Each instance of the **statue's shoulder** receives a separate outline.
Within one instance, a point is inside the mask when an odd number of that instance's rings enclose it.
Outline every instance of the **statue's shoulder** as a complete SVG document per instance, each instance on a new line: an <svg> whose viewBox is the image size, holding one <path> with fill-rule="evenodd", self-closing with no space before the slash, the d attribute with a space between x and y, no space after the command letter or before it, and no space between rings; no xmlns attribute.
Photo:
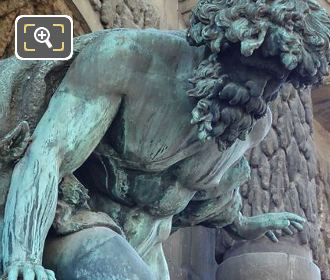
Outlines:
<svg viewBox="0 0 330 280"><path fill-rule="evenodd" d="M75 48L79 49L87 43L94 52L97 50L100 54L107 54L110 52L126 52L126 55L130 53L135 55L142 54L155 54L165 52L171 52L171 50L179 52L182 51L186 52L193 49L188 43L186 39L186 31L174 31L151 29L146 29L142 30L136 29L112 29L93 33L83 36L77 38L75 42Z"/></svg>
<svg viewBox="0 0 330 280"><path fill-rule="evenodd" d="M98 32L79 37L75 41L75 47L74 51L77 55L73 64L69 71L66 75L70 81L80 81L84 80L88 85L107 85L114 91L127 94L133 91L134 86L141 86L141 79L146 79L149 74L169 75L171 72L173 77L177 77L179 74L186 75L188 71L193 70L200 60L200 56L201 51L197 51L198 48L190 46L186 39L184 31L164 31L153 29L142 30L130 29L112 29Z"/></svg>
<svg viewBox="0 0 330 280"><path fill-rule="evenodd" d="M141 43L145 43L151 40L154 42L158 40L176 43L182 43L187 44L186 37L186 30L162 30L150 28L151 29L134 29L120 28L118 29L113 29L105 30L93 33L89 36L103 38L103 42L110 40L126 40L130 42Z"/></svg>

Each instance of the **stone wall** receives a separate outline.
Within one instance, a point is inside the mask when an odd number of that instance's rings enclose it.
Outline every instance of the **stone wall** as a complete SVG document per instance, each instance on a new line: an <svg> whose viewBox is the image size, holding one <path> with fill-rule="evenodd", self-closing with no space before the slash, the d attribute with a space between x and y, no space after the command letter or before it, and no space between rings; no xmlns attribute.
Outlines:
<svg viewBox="0 0 330 280"><path fill-rule="evenodd" d="M63 14L71 16L74 21L74 32L75 36L81 35L91 31L81 15L70 1L60 0L2 0L0 3L0 58L8 57L14 53L14 38L15 34L14 25L16 17L20 15Z"/></svg>
<svg viewBox="0 0 330 280"><path fill-rule="evenodd" d="M160 24L160 17L154 6L149 1L145 0L102 0L90 0L94 8L99 14L101 23L104 28L118 28L122 27L133 28L145 28L152 27L159 28Z"/></svg>
<svg viewBox="0 0 330 280"><path fill-rule="evenodd" d="M330 124L330 77L325 80L325 85L319 88L313 90L313 94L312 96L314 117L315 119L314 123L315 131L314 136L317 155L317 170L318 170L316 178L317 190L317 201L320 226L320 236L318 244L318 263L321 269L323 280L330 280L330 200ZM330 14L330 0L319 0L323 7L327 9Z"/></svg>
<svg viewBox="0 0 330 280"><path fill-rule="evenodd" d="M185 27L184 21L179 9L179 4L177 0L169 0L165 1L161 0L89 0L94 10L97 14L96 19L92 20L93 24L92 31L100 25L104 28L116 28L120 27L131 28L150 28L173 29L180 29ZM81 13L86 14L88 8L87 5L78 0L74 0L77 6L82 8ZM99 20L99 24L95 22ZM87 21L91 21L89 18Z"/></svg>
<svg viewBox="0 0 330 280"><path fill-rule="evenodd" d="M316 185L317 183L317 195L318 211L320 227L320 237L318 241L318 248L317 255L318 263L320 267L322 274L322 278L325 280L329 280L330 278L330 206L330 133L321 125L316 121L314 121L315 134L314 135L315 143L317 154L318 161L317 168Z"/></svg>
<svg viewBox="0 0 330 280"><path fill-rule="evenodd" d="M220 229L217 237L216 256L219 263L229 256L238 255L242 253L255 252L280 251L309 258L309 252L313 253L314 260L319 261L318 245L320 230L320 223L318 218L317 195L317 156L312 136L313 130L313 118L311 96L309 90L297 92L292 86L288 86L283 89L279 98L272 104L273 122L271 130L261 144L250 151L247 155L251 168L251 179L240 188L243 199L242 213L247 216L254 216L262 213L287 211L296 213L306 218L308 221L303 232L297 234L293 237L280 237L280 244L274 244L267 240L235 243Z"/></svg>
<svg viewBox="0 0 330 280"><path fill-rule="evenodd" d="M161 0L2 0L0 3L0 58L8 57L14 53L14 24L16 17L20 15L39 14L65 14L71 16L74 21L74 35L76 36L106 28L150 28L173 29L180 29L184 28L193 1L185 0L179 2L176 0L169 0L165 1ZM185 18L181 15L181 8L183 9L182 13L186 14ZM188 1L192 3L187 5Z"/></svg>

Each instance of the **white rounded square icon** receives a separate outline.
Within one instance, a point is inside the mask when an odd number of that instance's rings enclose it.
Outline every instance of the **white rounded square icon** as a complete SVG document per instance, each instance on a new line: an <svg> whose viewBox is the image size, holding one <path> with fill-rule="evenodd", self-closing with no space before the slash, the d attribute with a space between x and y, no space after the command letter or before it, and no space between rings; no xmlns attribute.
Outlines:
<svg viewBox="0 0 330 280"><path fill-rule="evenodd" d="M22 15L17 17L15 23L15 54L18 59L25 60L67 60L71 58L73 53L73 22L71 17L66 15Z"/></svg>

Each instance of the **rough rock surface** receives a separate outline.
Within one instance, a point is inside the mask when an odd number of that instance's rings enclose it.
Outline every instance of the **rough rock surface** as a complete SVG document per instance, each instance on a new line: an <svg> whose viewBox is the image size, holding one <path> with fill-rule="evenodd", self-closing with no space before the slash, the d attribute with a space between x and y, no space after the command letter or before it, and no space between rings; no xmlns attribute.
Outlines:
<svg viewBox="0 0 330 280"><path fill-rule="evenodd" d="M74 35L76 36L81 35L87 32L86 27L84 23L82 18L78 17L76 13L74 13L71 6L69 6L70 1L60 0L2 0L0 3L0 58L10 57L14 52L14 42L15 30L14 26L16 17L20 15L28 15L59 14L63 14L68 15L72 17L74 21Z"/></svg>
<svg viewBox="0 0 330 280"><path fill-rule="evenodd" d="M143 28L152 27L157 28L159 27L160 19L157 11L154 7L149 1L145 0L91 0L94 9L100 13L100 18L104 28L118 28L122 27L131 28Z"/></svg>
<svg viewBox="0 0 330 280"><path fill-rule="evenodd" d="M330 93L329 95L330 89L330 78L328 78L326 86L323 86L314 90L314 93L312 97L313 101L313 111L315 119L327 130L330 131L330 121L329 123L330 115Z"/></svg>
<svg viewBox="0 0 330 280"><path fill-rule="evenodd" d="M247 154L251 167L251 180L241 187L241 193L244 202L242 212L248 216L269 212L287 211L296 213L306 218L308 221L303 232L294 237L289 241L298 245L309 246L313 254L314 259L323 269L323 274L327 273L325 255L320 248L320 232L322 215L318 218L319 211L317 203L317 188L325 180L324 176L320 176L317 166L317 154L312 136L313 130L313 119L311 98L308 90L298 92L288 85L282 92L280 97L275 101L272 107L273 117L273 124L271 130L265 139ZM228 237L221 229L218 234L216 259L220 262L223 257L224 252L229 250L235 242ZM319 189L319 195L324 196ZM326 202L323 207L329 207Z"/></svg>
<svg viewBox="0 0 330 280"><path fill-rule="evenodd" d="M318 212L320 224L320 236L318 244L318 263L322 272L322 278L326 280L330 279L330 215L329 217L330 209L330 141L330 133L326 130L316 121L314 121L315 132L315 136L314 138L317 151L318 162L317 166L318 172L316 179L317 187L317 194Z"/></svg>
<svg viewBox="0 0 330 280"><path fill-rule="evenodd" d="M197 2L197 0L179 0L179 9L183 17L183 20L188 27L190 18L191 12L191 11L196 4Z"/></svg>

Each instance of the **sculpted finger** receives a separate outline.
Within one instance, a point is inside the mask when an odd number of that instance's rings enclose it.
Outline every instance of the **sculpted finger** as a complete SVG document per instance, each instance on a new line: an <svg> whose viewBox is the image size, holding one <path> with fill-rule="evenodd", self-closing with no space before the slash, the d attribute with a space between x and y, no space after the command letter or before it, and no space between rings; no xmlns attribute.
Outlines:
<svg viewBox="0 0 330 280"><path fill-rule="evenodd" d="M24 280L35 280L35 272L29 267L24 267L23 272L23 274Z"/></svg>
<svg viewBox="0 0 330 280"><path fill-rule="evenodd" d="M47 276L48 274L48 279L51 280L56 280L55 273L54 272L50 270L46 270Z"/></svg>
<svg viewBox="0 0 330 280"><path fill-rule="evenodd" d="M17 128L17 130L18 130L15 136L12 140L17 144L17 143L21 143L23 145L28 143L30 136L29 126L27 122L21 122Z"/></svg>
<svg viewBox="0 0 330 280"><path fill-rule="evenodd" d="M8 134L7 135L6 134L4 138L0 140L0 146L9 145L11 145L9 144L18 137L21 131L21 127L20 125L18 126Z"/></svg>
<svg viewBox="0 0 330 280"><path fill-rule="evenodd" d="M265 236L271 240L272 241L276 243L279 242L279 241L275 234L273 233L275 232L269 231L265 233Z"/></svg>
<svg viewBox="0 0 330 280"><path fill-rule="evenodd" d="M276 219L273 224L271 228L271 230L273 230L287 228L290 224L289 220L285 219Z"/></svg>
<svg viewBox="0 0 330 280"><path fill-rule="evenodd" d="M8 162L16 160L20 158L24 153L29 143L30 139L30 135L29 126L27 122L23 121L12 131L8 134L2 139L0 139L0 155L3 159L3 161Z"/></svg>
<svg viewBox="0 0 330 280"><path fill-rule="evenodd" d="M305 218L302 217L293 213L289 213L287 212L286 211L285 216L288 220L293 221L300 223L304 223L306 222Z"/></svg>
<svg viewBox="0 0 330 280"><path fill-rule="evenodd" d="M48 276L47 274L42 266L36 266L35 269L36 279L39 280L48 280Z"/></svg>
<svg viewBox="0 0 330 280"><path fill-rule="evenodd" d="M299 231L303 231L304 227L303 225L297 222L293 221L290 222L290 223L293 227Z"/></svg>
<svg viewBox="0 0 330 280"><path fill-rule="evenodd" d="M283 233L284 233L288 235L294 235L294 234L290 229L289 227L282 229Z"/></svg>
<svg viewBox="0 0 330 280"><path fill-rule="evenodd" d="M289 228L295 235L297 231L297 229L291 225L291 222Z"/></svg>
<svg viewBox="0 0 330 280"><path fill-rule="evenodd" d="M48 276L48 280L56 280L56 278L51 276Z"/></svg>
<svg viewBox="0 0 330 280"><path fill-rule="evenodd" d="M14 268L10 268L8 275L8 280L17 280L18 278L19 271L18 267L12 267Z"/></svg>
<svg viewBox="0 0 330 280"><path fill-rule="evenodd" d="M25 121L23 121L13 130L8 134L1 140L0 141L0 146L3 145L11 145L14 143L19 143L23 141L26 141L30 134L29 131L29 126L27 122Z"/></svg>

